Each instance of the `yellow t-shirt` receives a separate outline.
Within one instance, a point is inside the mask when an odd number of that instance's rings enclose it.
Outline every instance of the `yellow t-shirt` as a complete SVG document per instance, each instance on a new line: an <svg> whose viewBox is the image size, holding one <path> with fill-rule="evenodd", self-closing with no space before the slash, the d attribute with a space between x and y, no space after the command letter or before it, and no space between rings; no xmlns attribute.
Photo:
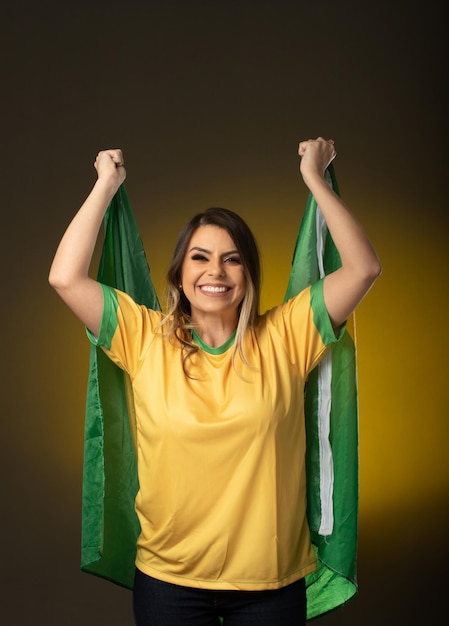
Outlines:
<svg viewBox="0 0 449 626"><path fill-rule="evenodd" d="M162 314L138 305L126 294L104 286L104 310L99 336L96 341L114 362L128 373L132 382L135 405L135 431L139 485L135 508L142 528L137 545L136 566L145 573L163 581L196 588L255 590L280 588L304 576L317 568L306 516L304 385L308 374L324 354L327 345L336 339L323 302L322 283L318 282L287 302L261 316L245 339L245 352L252 369L237 356L232 364L233 337L219 348L210 348L197 338L200 349L188 363L189 372L196 378L189 378L183 372L180 348L163 337L158 327Z"/></svg>

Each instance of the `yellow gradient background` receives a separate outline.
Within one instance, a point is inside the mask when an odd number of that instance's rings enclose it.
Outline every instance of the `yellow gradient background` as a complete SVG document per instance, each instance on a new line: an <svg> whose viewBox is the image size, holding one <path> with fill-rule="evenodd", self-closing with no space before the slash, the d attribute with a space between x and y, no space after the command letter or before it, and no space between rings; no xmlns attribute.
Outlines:
<svg viewBox="0 0 449 626"><path fill-rule="evenodd" d="M60 236L94 182L93 159L100 148L123 147L128 175L126 183L158 292L162 297L165 271L179 229L193 213L213 205L235 209L249 222L258 240L263 262L263 310L283 300L295 239L307 196L298 172L297 141L319 135L334 138L338 152L335 168L342 195L368 231L383 263L383 273L356 313L359 374L360 450L360 489L359 596L353 603L321 619L323 625L436 624L444 599L448 550L449 435L447 298L448 271L447 130L442 3L432 0L418 10L403 2L372 6L353 2L198 1L56 2L46 0L22 12L20 7L6 2L2 26L6 52L3 82L4 136L2 151L2 427L2 616L8 626L31 624L131 626L131 593L79 571L83 425L89 349L83 328L47 285L48 270Z"/></svg>

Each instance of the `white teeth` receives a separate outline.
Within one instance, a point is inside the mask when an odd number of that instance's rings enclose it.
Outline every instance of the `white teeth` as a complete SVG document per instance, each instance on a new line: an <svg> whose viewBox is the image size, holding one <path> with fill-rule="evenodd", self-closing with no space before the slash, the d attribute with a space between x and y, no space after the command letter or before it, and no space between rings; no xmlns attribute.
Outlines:
<svg viewBox="0 0 449 626"><path fill-rule="evenodd" d="M225 287L203 286L200 289L203 291L205 291L213 293L222 293L227 291L227 288Z"/></svg>

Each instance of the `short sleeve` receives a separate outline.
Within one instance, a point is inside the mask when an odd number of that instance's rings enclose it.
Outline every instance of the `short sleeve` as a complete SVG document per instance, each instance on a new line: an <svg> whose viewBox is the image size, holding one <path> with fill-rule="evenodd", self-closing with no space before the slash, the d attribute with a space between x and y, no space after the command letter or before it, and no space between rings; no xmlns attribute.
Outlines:
<svg viewBox="0 0 449 626"><path fill-rule="evenodd" d="M310 287L310 302L313 312L314 323L319 332L324 345L328 345L336 342L344 335L345 326L343 325L337 336L334 330L324 301L323 288L323 280L319 280Z"/></svg>
<svg viewBox="0 0 449 626"><path fill-rule="evenodd" d="M89 340L96 346L110 348L112 339L116 330L118 322L117 320L118 298L116 291L111 287L101 284L103 292L103 310L99 333L97 338L88 328L86 330Z"/></svg>
<svg viewBox="0 0 449 626"><path fill-rule="evenodd" d="M299 372L302 377L306 377L311 370L315 367L326 351L327 347L338 340L345 330L342 330L337 337L334 331L324 302L323 289L323 282L320 280L312 286L306 288L283 304L269 312L267 316L267 329L279 347L283 346L290 361Z"/></svg>
<svg viewBox="0 0 449 626"><path fill-rule="evenodd" d="M133 377L140 367L146 353L153 340L160 321L160 313L138 304L126 293L102 284L104 299L103 313L98 336L97 338L87 329L88 338L94 345L100 347L114 363L127 372Z"/></svg>

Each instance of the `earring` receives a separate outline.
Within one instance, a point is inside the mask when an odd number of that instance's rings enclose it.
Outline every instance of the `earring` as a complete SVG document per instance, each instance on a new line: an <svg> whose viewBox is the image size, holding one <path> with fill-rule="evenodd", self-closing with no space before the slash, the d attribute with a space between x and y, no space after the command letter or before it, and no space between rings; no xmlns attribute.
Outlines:
<svg viewBox="0 0 449 626"><path fill-rule="evenodd" d="M180 292L182 292L183 288L182 289L182 284L178 284L180 285L178 287Z"/></svg>

